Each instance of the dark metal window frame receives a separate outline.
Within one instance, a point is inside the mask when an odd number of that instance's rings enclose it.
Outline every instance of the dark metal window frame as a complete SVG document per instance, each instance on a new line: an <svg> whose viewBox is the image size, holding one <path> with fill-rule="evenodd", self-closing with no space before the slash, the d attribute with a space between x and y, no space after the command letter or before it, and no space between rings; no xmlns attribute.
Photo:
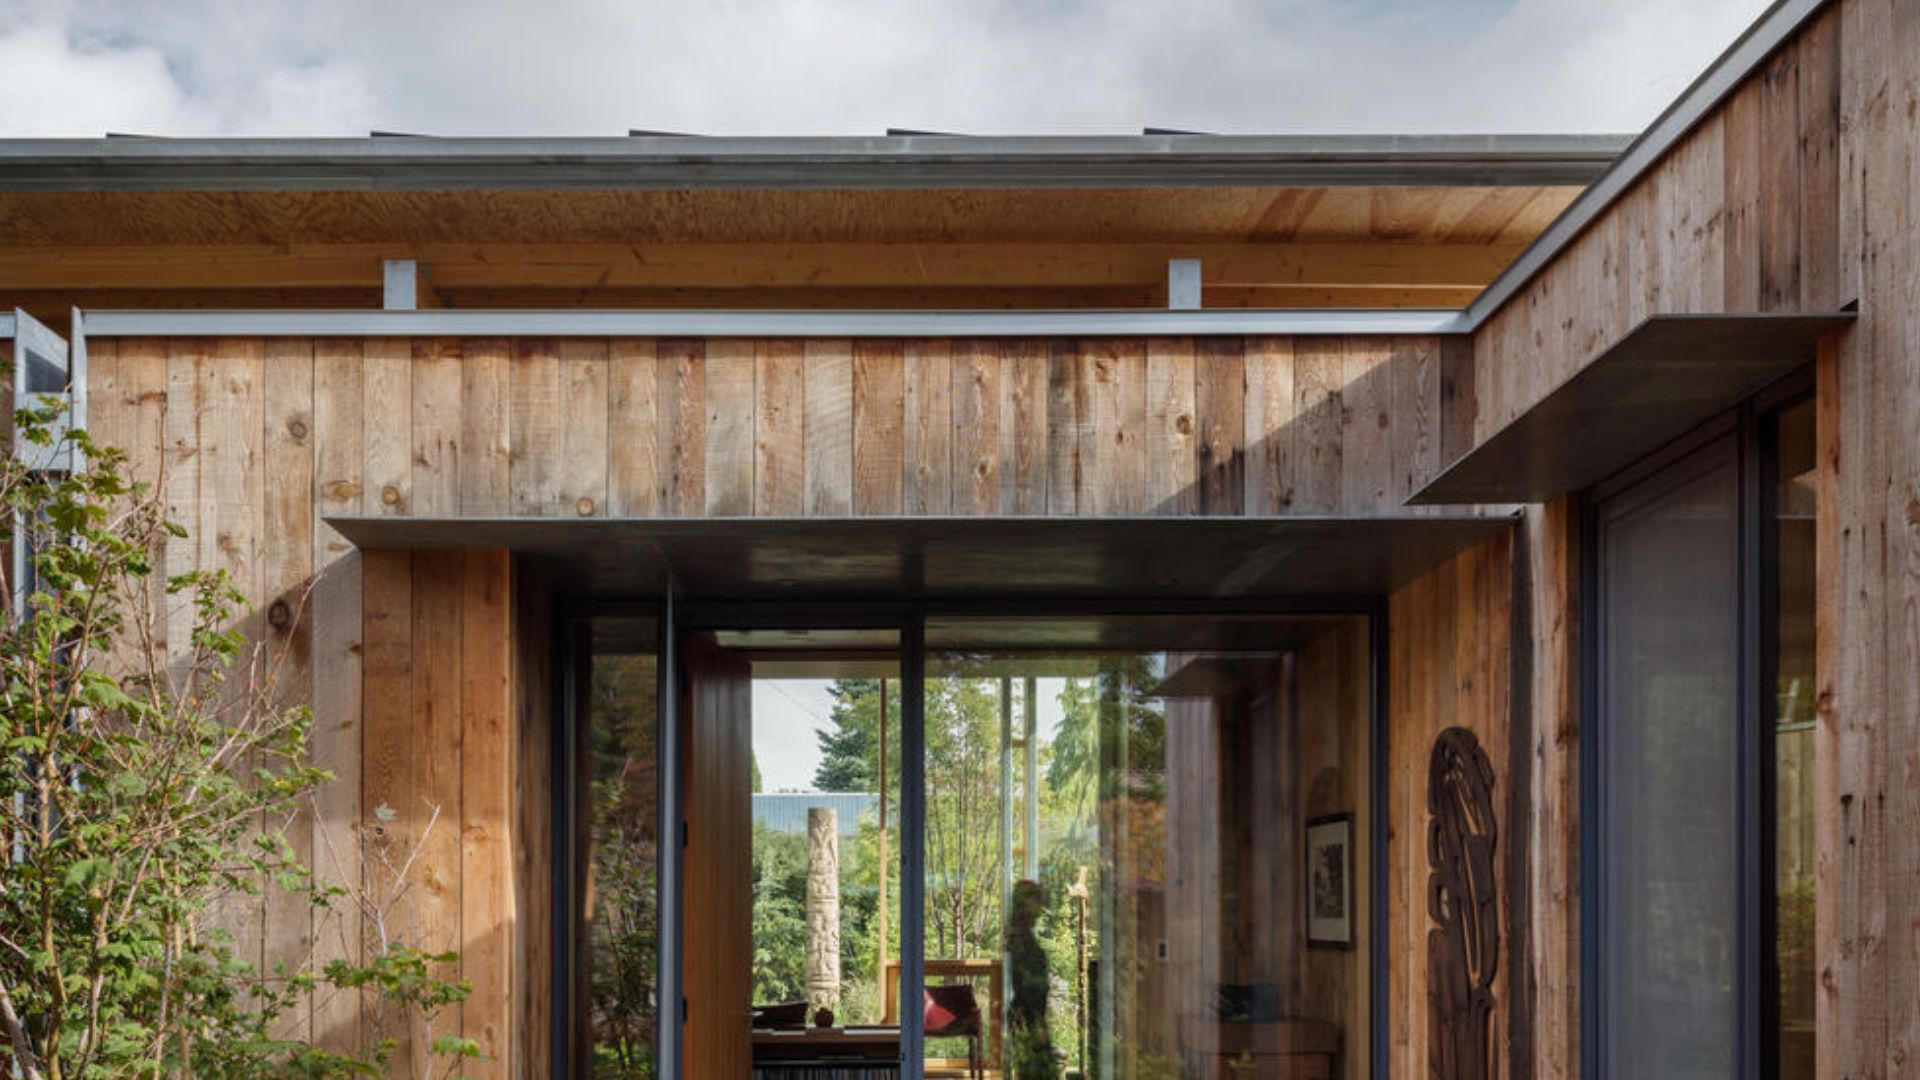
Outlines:
<svg viewBox="0 0 1920 1080"><path fill-rule="evenodd" d="M1370 877L1368 1030L1371 1077L1388 1078L1388 951L1387 858L1389 830L1387 608L1383 597L1337 596L1267 600L1089 602L1085 600L818 602L688 600L670 586L661 596L648 598L555 597L553 617L552 833L553 867L552 1074L558 1080L588 1077L584 1017L575 995L582 927L578 909L577 740L583 719L578 710L580 631L590 619L610 617L653 618L658 621L658 754L672 766L661 770L661 836L669 837L682 828L678 728L681 676L678 667L678 635L689 629L897 628L901 635L901 774L902 982L910 986L924 980L924 934L904 931L924 924L924 627L929 616L994 616L1351 615L1368 620ZM661 937L659 967L660 1024L657 1075L664 1079L684 1076L680 1051L683 911L680 843L664 843L660 878ZM923 1074L924 1038L917 1020L902 1024L902 1077L917 1080Z"/></svg>
<svg viewBox="0 0 1920 1080"><path fill-rule="evenodd" d="M1738 659L1736 665L1736 831L1735 1076L1777 1077L1778 974L1774 941L1774 763L1770 748L1769 686L1776 664L1773 646L1778 641L1777 590L1772 573L1777 538L1772 527L1778 460L1770 422L1781 410L1812 397L1813 375L1811 365L1778 381L1735 409L1699 427L1582 495L1581 515L1579 715L1581 719L1580 796L1581 1063L1583 1076L1606 1077L1605 1013L1606 913L1600 886L1608 869L1603 854L1609 823L1604 812L1606 733L1600 719L1604 663L1601 536L1605 524L1698 476L1708 455L1728 442L1736 472Z"/></svg>

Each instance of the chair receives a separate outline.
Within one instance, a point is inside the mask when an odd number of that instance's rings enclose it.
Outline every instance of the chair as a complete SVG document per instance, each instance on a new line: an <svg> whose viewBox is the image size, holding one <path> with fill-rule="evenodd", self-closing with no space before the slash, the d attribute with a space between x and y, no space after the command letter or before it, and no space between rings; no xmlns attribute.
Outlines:
<svg viewBox="0 0 1920 1080"><path fill-rule="evenodd" d="M983 1080L984 1069L982 1013L971 985L960 983L945 985L929 985L924 987L924 1033L930 1038L964 1037L968 1039L968 1076L973 1080Z"/></svg>

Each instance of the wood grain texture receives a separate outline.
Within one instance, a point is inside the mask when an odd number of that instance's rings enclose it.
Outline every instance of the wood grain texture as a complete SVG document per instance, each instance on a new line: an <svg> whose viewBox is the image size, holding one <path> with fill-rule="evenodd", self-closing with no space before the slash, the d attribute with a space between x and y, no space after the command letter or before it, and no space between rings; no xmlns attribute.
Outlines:
<svg viewBox="0 0 1920 1080"><path fill-rule="evenodd" d="M459 513L468 516L495 516L508 514L511 506L511 349L504 339L469 339L461 343L460 435L457 472Z"/></svg>
<svg viewBox="0 0 1920 1080"><path fill-rule="evenodd" d="M752 513L758 516L802 516L807 502L806 473L807 456L805 414L806 343L775 339L754 343Z"/></svg>
<svg viewBox="0 0 1920 1080"><path fill-rule="evenodd" d="M512 699L513 666L510 611L513 587L510 556L505 551L474 551L461 554L459 597L461 733L459 838L460 842L460 973L473 987L461 1010L462 1033L480 1044L485 1059L464 1070L476 1079L511 1076L514 1014L516 900L513 853L514 841L533 842L533 836L517 836L514 826L515 786L519 768ZM537 980L539 972L522 972L525 977Z"/></svg>
<svg viewBox="0 0 1920 1080"><path fill-rule="evenodd" d="M370 338L363 343L363 457L362 513L369 515L406 515L412 512L412 361L410 344L406 339Z"/></svg>
<svg viewBox="0 0 1920 1080"><path fill-rule="evenodd" d="M901 341L863 340L853 343L851 441L852 492L849 512L862 516L882 516L902 513L906 490L906 430L905 351Z"/></svg>
<svg viewBox="0 0 1920 1080"><path fill-rule="evenodd" d="M608 485L609 365L607 342L603 339L569 339L560 343L560 426L554 490L549 498L550 514L566 517L604 516Z"/></svg>
<svg viewBox="0 0 1920 1080"><path fill-rule="evenodd" d="M608 487L607 515L617 517L652 517L660 511L661 488L659 463L661 408L658 402L659 364L655 342L650 339L614 339L609 345Z"/></svg>
<svg viewBox="0 0 1920 1080"><path fill-rule="evenodd" d="M926 515L954 513L955 467L953 451L954 435L952 407L956 385L953 373L953 342L946 340L913 340L903 346L903 401L904 509L907 514Z"/></svg>
<svg viewBox="0 0 1920 1080"><path fill-rule="evenodd" d="M751 516L755 510L756 422L756 347L752 341L718 340L707 343L705 358L705 516Z"/></svg>

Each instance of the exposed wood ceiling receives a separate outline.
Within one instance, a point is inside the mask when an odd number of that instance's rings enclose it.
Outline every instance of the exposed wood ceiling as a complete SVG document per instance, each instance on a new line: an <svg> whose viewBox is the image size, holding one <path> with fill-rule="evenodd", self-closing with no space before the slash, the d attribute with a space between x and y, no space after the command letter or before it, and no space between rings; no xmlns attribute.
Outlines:
<svg viewBox="0 0 1920 1080"><path fill-rule="evenodd" d="M1453 307L1470 299L1580 192L1576 187L1426 187L1085 190L843 190L85 191L0 193L0 302L54 315L68 307L328 307L378 304L382 258L414 258L424 268L430 304L502 307L1131 307L1163 303L1168 258L1200 258L1208 307Z"/></svg>

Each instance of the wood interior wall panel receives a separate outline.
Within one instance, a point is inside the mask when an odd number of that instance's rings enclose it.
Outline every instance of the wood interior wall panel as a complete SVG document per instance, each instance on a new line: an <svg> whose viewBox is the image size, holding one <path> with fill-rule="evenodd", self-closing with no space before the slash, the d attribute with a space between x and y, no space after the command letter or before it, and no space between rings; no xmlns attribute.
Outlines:
<svg viewBox="0 0 1920 1080"><path fill-rule="evenodd" d="M464 341L461 346L460 436L458 445L457 500L460 514L467 516L503 516L511 507L510 481L511 351L505 339L477 338Z"/></svg>
<svg viewBox="0 0 1920 1080"><path fill-rule="evenodd" d="M804 475L801 490L804 496L803 511L807 516L847 516L852 512L854 480L855 345L851 339L823 339L804 342L801 377L803 385L802 428Z"/></svg>
<svg viewBox="0 0 1920 1080"><path fill-rule="evenodd" d="M308 706L313 700L314 680L311 588L314 564L314 356L312 339L292 338L265 341L263 364L263 463L260 592L256 605L266 615L260 632L266 652L271 690L268 698L279 710ZM297 973L307 965L313 948L314 910L303 892L270 886L264 891L264 970ZM303 866L315 866L313 823L304 808L284 828L290 850ZM290 1018L288 1030L298 1039L312 1037L311 1009L301 1009Z"/></svg>
<svg viewBox="0 0 1920 1080"><path fill-rule="evenodd" d="M511 559L505 551L462 552L459 588L460 614L460 812L458 820L461 881L459 920L460 974L472 985L472 992L460 1009L462 1032L481 1045L487 1058L462 1070L474 1080L512 1077L511 1035L514 1022L514 929L520 925L514 911L514 788L520 767L512 704ZM529 981L540 980L541 971L520 972ZM538 844L538 837L521 835L520 843Z"/></svg>
<svg viewBox="0 0 1920 1080"><path fill-rule="evenodd" d="M1018 339L1001 343L1000 461L1000 512L1005 515L1036 516L1046 513L1048 343L1042 340Z"/></svg>
<svg viewBox="0 0 1920 1080"><path fill-rule="evenodd" d="M802 516L806 507L805 343L781 339L755 341L752 428L752 513L757 516Z"/></svg>
<svg viewBox="0 0 1920 1080"><path fill-rule="evenodd" d="M851 460L852 484L850 512L864 517L902 514L908 486L906 445L908 436L905 357L904 345L898 340L862 340L853 343L852 370Z"/></svg>
<svg viewBox="0 0 1920 1080"><path fill-rule="evenodd" d="M571 517L604 516L607 499L609 448L609 354L606 339L567 339L560 342L560 423L554 491L550 497L549 514Z"/></svg>
<svg viewBox="0 0 1920 1080"><path fill-rule="evenodd" d="M464 473L461 467L464 392L462 344L458 339L417 338L411 340L411 467L409 512L416 515L434 517L455 515L463 511L460 488Z"/></svg>
<svg viewBox="0 0 1920 1080"><path fill-rule="evenodd" d="M362 438L363 460L362 513L369 515L405 515L411 513L412 455L412 369L410 344L406 339L368 338L364 343L362 403L365 413Z"/></svg>
<svg viewBox="0 0 1920 1080"><path fill-rule="evenodd" d="M661 441L658 431L664 420L657 393L660 369L656 343L651 339L616 338L609 342L609 381L607 515L614 517L652 517L660 513L661 484L658 457Z"/></svg>
<svg viewBox="0 0 1920 1080"><path fill-rule="evenodd" d="M1194 341L1189 337L1148 339L1146 354L1146 451L1148 496L1146 513L1165 515L1192 515L1199 504L1194 488L1197 477L1196 438L1194 412L1195 370Z"/></svg>
<svg viewBox="0 0 1920 1080"><path fill-rule="evenodd" d="M555 514L561 473L562 426L575 420L563 414L562 370L556 343L549 338L515 339L509 373L509 493L511 514L522 516L550 516Z"/></svg>
<svg viewBox="0 0 1920 1080"><path fill-rule="evenodd" d="M706 516L752 516L755 506L756 426L756 348L752 340L713 340L706 344L704 368L706 415L706 441L704 473Z"/></svg>

